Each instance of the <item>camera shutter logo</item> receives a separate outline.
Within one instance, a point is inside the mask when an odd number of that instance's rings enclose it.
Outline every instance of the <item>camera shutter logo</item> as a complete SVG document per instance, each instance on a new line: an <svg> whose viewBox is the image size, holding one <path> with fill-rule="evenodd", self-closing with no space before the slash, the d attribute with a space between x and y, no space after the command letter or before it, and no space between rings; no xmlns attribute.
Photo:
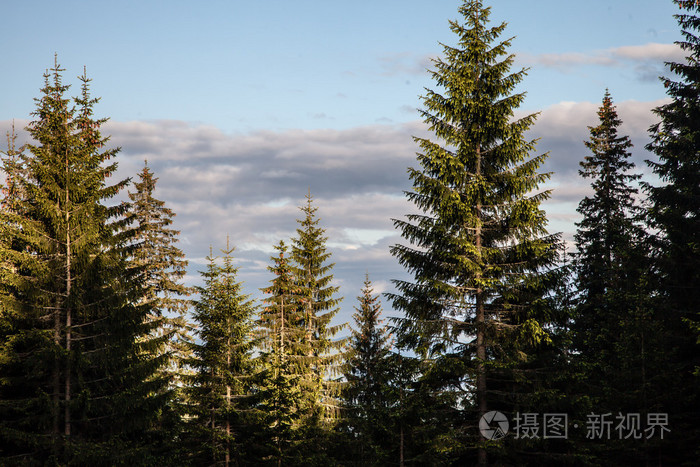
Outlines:
<svg viewBox="0 0 700 467"><path fill-rule="evenodd" d="M483 437L489 440L498 440L505 437L509 428L509 422L505 415L497 411L490 411L482 416L479 422L479 428Z"/></svg>

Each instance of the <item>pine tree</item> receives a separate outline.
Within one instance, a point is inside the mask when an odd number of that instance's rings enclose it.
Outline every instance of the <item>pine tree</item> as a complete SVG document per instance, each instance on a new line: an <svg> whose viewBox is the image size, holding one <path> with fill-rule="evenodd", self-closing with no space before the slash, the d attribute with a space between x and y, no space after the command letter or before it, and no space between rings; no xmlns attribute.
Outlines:
<svg viewBox="0 0 700 467"><path fill-rule="evenodd" d="M633 260L634 248L639 249L643 236L642 228L638 224L641 209L635 205L636 189L631 186L641 175L628 173L635 165L629 161L629 149L632 145L627 136L618 136L617 129L621 123L607 90L598 113L600 125L589 128L591 135L590 140L584 143L593 152L580 163L582 168L579 172L582 177L592 179L593 196L584 198L576 209L584 217L577 225L575 262L576 282L579 298L576 320L577 350L602 363L614 358L611 339L621 331L617 326L623 312L616 295L622 291L630 293L630 287L637 287L633 280L629 285L627 276Z"/></svg>
<svg viewBox="0 0 700 467"><path fill-rule="evenodd" d="M169 401L167 408L159 416L158 431L164 438L175 442L183 428L182 419L186 397L182 376L190 370L185 367L185 360L190 357L189 347L193 328L185 316L190 302L185 298L192 290L181 283L186 273L187 261L183 253L177 246L179 232L170 228L175 213L154 196L157 181L146 162L143 169L139 174L139 180L134 183L135 190L128 192L130 202L125 220L130 226L129 253L129 264L142 288L143 294L137 304L149 308L147 319L153 329L150 336L146 336L145 340L154 339L162 343L157 350L158 358L166 362L155 377L163 386L161 397ZM167 444L162 448L174 458L179 455L175 445Z"/></svg>
<svg viewBox="0 0 700 467"><path fill-rule="evenodd" d="M528 350L549 339L546 329L547 319L539 305L549 286L549 271L559 258L559 236L547 234L545 214L539 204L550 196L548 191L533 193L549 176L536 171L547 155L529 157L536 143L525 140L524 133L535 122L535 114L513 120L514 111L523 101L524 93L511 94L524 77L525 70L509 73L514 58L506 52L511 40L493 42L504 32L505 24L488 28L489 11L480 1L470 0L459 7L466 23L451 21L451 29L458 37L458 47L444 46L444 59L436 60L432 77L443 93L427 89L422 116L438 140L415 138L422 151L417 157L422 169L408 169L415 188L406 195L422 212L393 222L410 245L394 245L390 251L415 278L415 282L394 281L399 293L389 295L395 307L405 312L406 318L400 324L400 344L410 346L423 356L435 355L438 368L443 367L445 386L470 392L475 402L471 426L477 426L479 417L507 402L496 400L498 394L509 393L506 387L490 392L488 376L496 370L503 374L509 366L528 360ZM478 443L478 464L485 465L487 461L483 443ZM472 446L477 444L478 430L471 431Z"/></svg>
<svg viewBox="0 0 700 467"><path fill-rule="evenodd" d="M194 443L191 447L191 455L195 464L208 463L220 463L227 465L244 456L247 431L250 425L249 413L252 366L254 304L248 295L242 294L242 284L237 280L238 268L234 267L232 253L234 249L229 247L228 240L221 265L217 264L217 258L209 254L207 270L203 272L204 286L197 288L199 299L194 302L194 319L198 327L197 335L198 341L190 344L193 356L186 362L196 373L187 377L192 420L190 424Z"/></svg>
<svg viewBox="0 0 700 467"><path fill-rule="evenodd" d="M581 162L581 176L592 180L593 195L581 201L577 211L583 215L575 235L577 250L574 254L575 285L577 293L573 330L574 361L580 373L579 389L586 388L582 396L591 401L588 410L616 413L640 412L646 417L653 398L651 371L654 366L653 362L660 349L656 337L659 332L652 320L647 272L649 268L646 235L641 221L643 212L636 202L637 189L632 186L641 176L630 172L635 166L629 161L631 142L627 136L619 136L617 130L621 122L607 90L598 113L600 124L589 128L591 136L585 143L592 153ZM644 463L643 452L636 439L627 443L607 441L600 446L607 461Z"/></svg>
<svg viewBox="0 0 700 467"><path fill-rule="evenodd" d="M0 191L2 195L0 202L0 371L6 371L13 367L12 362L14 355L14 342L18 317L15 313L19 305L14 300L14 291L17 286L17 257L14 253L12 245L18 241L13 235L17 220L17 209L21 197L18 181L23 147L18 149L16 144L17 136L13 122L12 131L7 133L7 151L0 153L3 172L5 176L4 183L0 184ZM5 387L0 388L0 416L10 417L17 413L12 406L13 391L8 387L9 378L3 378L0 373L0 382L5 383ZM11 438L6 431L10 424L0 422L0 441ZM0 442L0 459L12 452L12 445L6 446ZM4 411L1 405L7 405Z"/></svg>
<svg viewBox="0 0 700 467"><path fill-rule="evenodd" d="M21 196L18 178L22 168L21 163L24 147L17 148L17 135L13 120L11 131L6 134L7 142L7 151L1 154L2 167L5 174L5 182L1 186L2 199L0 201L2 208L6 211L12 211Z"/></svg>
<svg viewBox="0 0 700 467"><path fill-rule="evenodd" d="M287 254L287 247L282 240L275 248L279 254L272 257L273 265L268 268L274 275L270 285L262 290L268 296L265 300L266 305L261 311L258 325L261 346L259 359L260 363L259 401L263 428L260 434L263 440L258 443L261 447L262 453L261 457L274 459L278 466L288 462L295 457L300 437L299 431L305 416L301 380L308 370L309 362L310 343L306 338L307 334L302 315L298 306L298 292L289 258Z"/></svg>
<svg viewBox="0 0 700 467"><path fill-rule="evenodd" d="M109 186L105 181L117 168L111 160L119 150L103 148L108 139L101 136L100 127L106 120L93 118L93 107L98 101L89 95L89 79L83 73L81 94L74 99L74 108L65 94L69 87L63 83L59 64L44 75L45 83L28 131L34 142L20 159L21 170L10 171L21 195L12 209L2 211L2 223L10 242L3 250L3 284L2 307L10 314L11 330L3 344L6 357L0 364L2 381L0 392L0 436L7 456L38 462L92 464L133 462L134 458L150 462L152 453L146 448L156 418L165 401L156 395L158 382L151 379L161 362L147 356L160 342L143 338L151 331L145 320L146 309L135 305L134 300L141 292L125 263L124 205L106 206L107 201L125 187L126 179Z"/></svg>
<svg viewBox="0 0 700 467"><path fill-rule="evenodd" d="M347 382L342 391L345 403L340 428L345 440L340 449L338 461L344 465L450 465L459 461L454 454L459 443L458 427L457 394L443 390L444 384L440 375L431 374L431 369L438 368L429 361L392 352L389 331L380 318L381 308L377 296L373 295L371 283L367 277L354 316L356 326L349 340L344 369Z"/></svg>
<svg viewBox="0 0 700 467"><path fill-rule="evenodd" d="M333 279L332 270L334 263L328 263L331 253L327 251L326 244L325 229L318 227L319 220L316 216L317 208L313 206L313 199L310 193L306 197L306 205L299 207L304 216L298 220L297 236L292 239L292 251L293 269L297 290L297 304L306 334L305 339L310 345L308 353L307 368L301 376L311 418L316 422L337 416L338 402L337 397L340 387L338 383L332 380L339 371L339 363L342 357L343 340L332 340L345 325L332 325L331 321L339 310L338 305L341 299L336 297L339 287L330 285Z"/></svg>
<svg viewBox="0 0 700 467"><path fill-rule="evenodd" d="M135 192L128 192L131 203L127 218L134 228L132 262L139 271L145 294L143 300L151 309L150 319L158 324L157 334L168 337L168 345L164 348L171 362L168 371L174 384L178 384L178 373L185 370L179 367L188 356L188 344L191 340L192 325L187 321L186 314L189 303L184 297L190 294L191 290L182 284L188 263L182 250L177 247L179 231L170 228L175 214L165 203L153 196L158 180L145 162L143 170L139 174L139 181L134 184Z"/></svg>
<svg viewBox="0 0 700 467"><path fill-rule="evenodd" d="M21 159L23 148L16 148L17 135L13 121L11 132L7 132L7 151L0 153L0 163L5 176L5 182L0 184L0 192L3 196L0 200L0 211L3 215L0 225L0 251L4 252L11 251L12 239L12 231L11 226L14 221L13 216L16 212L21 196L19 189L18 177L21 172ZM3 291L2 296L10 292L7 287L9 280L4 273L13 271L12 261L4 256L0 261L0 275L0 287ZM5 333L9 332L10 322L5 320L9 318L6 308L0 307L0 342L6 342Z"/></svg>
<svg viewBox="0 0 700 467"><path fill-rule="evenodd" d="M657 314L665 329L666 340L664 350L667 361L667 372L663 374L667 387L667 401L662 411L669 413L669 419L674 421L672 429L677 433L673 444L667 442L666 463L680 463L682 454L686 453L687 459L698 455L696 440L699 435L696 421L700 414L700 379L691 373L700 374L700 310L700 200L700 74L700 37L698 33L700 26L700 5L695 1L675 0L682 12L676 16L684 38L677 43L687 56L685 61L668 63L677 80L665 77L661 79L672 101L653 110L660 121L650 128L651 142L645 147L658 158L647 163L664 184L658 186L644 184L651 203L649 221L651 226L658 234L654 241L655 263L659 269Z"/></svg>
<svg viewBox="0 0 700 467"><path fill-rule="evenodd" d="M345 417L355 441L359 449L358 459L362 465L381 465L390 461L385 443L391 437L392 427L388 423L390 419L389 381L394 369L389 366L391 352L389 331L381 322L381 307L378 297L373 294L372 284L367 274L361 294L358 298L359 306L355 308L356 312L353 316L356 329L352 329L352 335L349 341L344 372L347 384L343 391L346 411Z"/></svg>

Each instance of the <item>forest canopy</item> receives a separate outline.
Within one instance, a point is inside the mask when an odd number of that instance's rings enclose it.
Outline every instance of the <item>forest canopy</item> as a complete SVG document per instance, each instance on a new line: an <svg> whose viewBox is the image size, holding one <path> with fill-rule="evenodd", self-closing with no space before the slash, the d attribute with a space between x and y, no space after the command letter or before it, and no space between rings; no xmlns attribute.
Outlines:
<svg viewBox="0 0 700 467"><path fill-rule="evenodd" d="M700 401L700 135L700 3L675 0L685 60L669 63L670 76L660 78L669 99L653 110L656 121L648 130L646 178L631 159L632 139L622 131L623 123L610 90L604 89L577 173L591 189L578 200L576 231L568 249L561 233L551 232L544 204L552 195L545 166L548 156L528 134L540 115L521 111L527 88L527 70L517 67L506 23L491 22L491 8L478 0L464 0L449 27L455 38L429 66L433 87L423 90L420 114L428 132L412 137L417 157L407 171L408 189L402 194L413 211L390 214L399 239L388 250L406 274L398 279L367 270L361 290L348 290L333 274L344 265L335 256L325 214L333 206L319 205L311 190L301 186L296 223L285 227L294 234L270 244L264 287L251 292L242 279L235 232L215 232L224 241L210 249L196 287L187 284L189 261L182 249L174 205L157 190L160 175L146 162L130 179L117 177L122 148L113 148L105 131L106 118L96 116L92 81L84 70L75 97L57 57L45 74L30 124L7 135L0 206L0 464L14 465L692 465L700 455ZM351 323L339 320L341 303L354 307ZM394 284L381 295L377 282Z"/></svg>

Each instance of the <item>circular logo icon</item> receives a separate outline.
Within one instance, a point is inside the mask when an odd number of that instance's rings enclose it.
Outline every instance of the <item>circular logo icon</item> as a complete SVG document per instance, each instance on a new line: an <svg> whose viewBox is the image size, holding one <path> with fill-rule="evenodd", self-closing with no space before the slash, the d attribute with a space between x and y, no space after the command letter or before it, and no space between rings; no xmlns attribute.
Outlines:
<svg viewBox="0 0 700 467"><path fill-rule="evenodd" d="M509 428L509 422L505 415L497 411L490 411L482 416L479 422L479 428L482 436L489 440L498 440L505 437Z"/></svg>

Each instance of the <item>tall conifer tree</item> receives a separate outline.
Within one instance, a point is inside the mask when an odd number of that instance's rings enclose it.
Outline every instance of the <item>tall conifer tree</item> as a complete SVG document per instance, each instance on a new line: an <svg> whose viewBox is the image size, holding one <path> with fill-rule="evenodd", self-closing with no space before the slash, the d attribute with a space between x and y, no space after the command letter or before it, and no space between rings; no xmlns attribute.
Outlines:
<svg viewBox="0 0 700 467"><path fill-rule="evenodd" d="M164 349L170 359L169 372L175 383L180 378L176 375L183 369L179 368L188 355L188 344L191 340L192 325L187 321L186 313L189 303L184 297L190 294L191 290L182 283L188 263L182 250L177 246L179 232L171 227L175 213L166 206L165 202L154 197L157 180L147 163L139 174L139 181L134 183L135 192L129 191L130 207L127 218L132 224L135 234L132 239L134 248L131 256L133 265L139 272L144 289L143 303L148 304L151 310L150 318L158 324L157 334L167 336L168 344Z"/></svg>
<svg viewBox="0 0 700 467"><path fill-rule="evenodd" d="M684 452L690 457L699 455L696 441L700 435L697 420L700 415L700 309L700 192L700 76L700 3L690 0L674 0L681 12L676 16L683 38L677 43L686 55L685 61L668 63L675 77L663 77L662 81L672 102L656 108L654 112L660 121L650 128L651 142L645 147L657 157L647 163L664 184L659 185L645 184L651 205L649 219L651 226L658 234L655 239L655 263L659 270L657 315L665 327L666 339L664 353L668 360L667 371L663 376L667 385L665 409L676 433L673 444L667 442L666 463L679 463Z"/></svg>
<svg viewBox="0 0 700 467"><path fill-rule="evenodd" d="M638 286L632 277L630 285L627 277L634 263L634 253L639 251L643 237L643 231L639 223L641 212L635 201L637 190L632 186L641 176L629 172L635 165L629 161L631 142L627 136L618 136L617 130L621 122L607 90L598 113L600 124L589 128L592 137L584 144L593 152L581 162L581 177L592 179L593 196L584 198L579 204L577 211L583 215L583 219L577 224L578 229L575 236L577 250L575 254L576 286L579 296L576 319L577 350L601 362L608 362L614 357L611 339L620 335L618 326L622 313L622 303L628 302L629 297L621 302L618 293L629 293Z"/></svg>
<svg viewBox="0 0 700 467"><path fill-rule="evenodd" d="M358 449L353 451L352 455L359 455L359 461L364 465L380 465L389 461L389 453L386 447L388 439L392 438L392 433L389 392L390 376L396 371L390 364L390 335L388 329L382 322L379 298L373 294L372 284L367 274L361 294L358 298L359 305L354 315L355 327L349 340L344 373L348 385L342 390L347 413L343 415L347 420Z"/></svg>
<svg viewBox="0 0 700 467"><path fill-rule="evenodd" d="M0 185L0 211L3 215L0 224L0 251L5 252L11 251L13 242L12 225L17 220L12 214L16 214L21 195L18 179L21 169L21 157L23 148L17 148L17 135L13 121L11 132L7 132L7 151L0 153L0 166L5 174L5 180ZM10 291L9 276L14 268L12 260L8 257L3 255L0 259L0 290L0 294L5 295ZM0 342L6 342L5 333L10 332L9 311L7 306L0 306ZM3 349L0 343L0 355Z"/></svg>
<svg viewBox="0 0 700 467"><path fill-rule="evenodd" d="M271 258L273 265L268 268L274 275L269 286L261 290L268 296L265 300L266 305L261 311L258 324L260 336L260 367L259 398L263 429L260 434L263 438L259 443L263 452L263 457L274 459L279 466L294 458L300 437L299 430L306 414L301 379L309 370L308 356L311 350L302 314L298 304L298 292L286 244L282 240L275 248L279 254Z"/></svg>
<svg viewBox="0 0 700 467"><path fill-rule="evenodd" d="M585 144L591 152L581 163L580 175L592 180L593 195L582 200L577 209L583 216L575 236L577 250L573 255L577 295L573 327L573 359L581 378L577 388L584 388L583 399L592 401L586 411L618 413L642 413L645 418L655 400L652 388L654 368L659 369L658 357L660 350L658 339L660 329L654 325L650 304L647 272L650 267L642 218L643 211L636 201L637 190L633 185L642 176L630 172L635 166L629 159L632 144L627 136L620 136L617 131L621 122L607 90L598 111L599 125L589 128L591 137ZM607 441L596 447L607 462L644 462L644 452L637 440Z"/></svg>
<svg viewBox="0 0 700 467"><path fill-rule="evenodd" d="M511 94L525 76L525 71L510 72L514 57L507 52L511 40L496 41L505 29L505 24L488 27L489 8L484 8L481 1L468 0L459 9L465 22L452 21L449 25L458 38L458 46L444 46L444 58L435 60L432 75L440 91L427 90L422 116L437 139L415 138L422 151L418 156L421 169L408 169L414 188L405 194L422 212L394 222L410 245L395 245L390 251L415 278L414 282L395 280L398 293L389 295L396 308L405 312L406 318L400 324L401 343L412 347L423 356L433 356L451 375L444 373L445 385L472 393L475 406L470 425L476 428L480 416L493 409L504 408L496 403L498 393L489 391L489 376L495 368L527 360L527 350L549 339L538 301L546 294L548 270L554 266L559 256L559 236L547 234L545 214L539 204L549 197L549 192L535 192L548 176L537 171L547 155L529 156L536 144L525 139L524 133L534 122L536 115L513 119L514 111L523 101L524 93ZM471 432L472 445L479 445L477 463L486 465L486 451L478 440L478 429Z"/></svg>
<svg viewBox="0 0 700 467"><path fill-rule="evenodd" d="M190 380L188 400L191 406L193 441L191 454L196 464L211 463L227 465L242 457L246 449L245 440L249 424L250 389L252 382L253 316L255 308L248 295L242 294L242 284L237 280L238 268L234 267L232 253L234 249L228 246L223 251L222 265L216 264L216 258L210 253L207 270L202 273L205 285L197 288L199 299L194 302L194 319L198 326L198 341L190 344L193 356L186 362L196 373L186 378Z"/></svg>
<svg viewBox="0 0 700 467"><path fill-rule="evenodd" d="M311 417L319 421L337 414L339 384L332 380L339 372L339 363L342 356L341 349L344 342L332 339L345 326L330 323L339 310L338 306L341 299L336 297L339 288L330 284L334 276L330 273L335 263L328 263L331 253L327 251L325 229L319 227L319 220L316 216L316 210L310 192L306 197L306 204L300 207L304 217L298 220L297 236L292 239L292 258L297 290L297 303L302 320L301 325L305 328L306 340L310 344L307 362L308 366L302 377L306 397L307 395Z"/></svg>
<svg viewBox="0 0 700 467"><path fill-rule="evenodd" d="M98 101L89 95L89 80L83 73L81 94L74 99L75 107L65 95L69 87L63 84L59 64L45 74L45 84L28 130L34 142L21 159L22 169L13 173L21 194L14 209L2 213L11 245L5 249L3 308L11 311L12 332L4 344L9 357L2 362L0 437L8 455L40 462L89 464L130 462L137 458L152 461L146 444L152 437L155 417L165 401L154 396L158 382L151 379L160 362L148 356L159 342L143 338L149 334L145 308L134 305L141 291L125 263L123 205L107 207L106 202L126 185L126 179L110 186L105 181L117 168L112 160L119 150L103 148L107 140L99 131L105 120L93 118L93 107Z"/></svg>

